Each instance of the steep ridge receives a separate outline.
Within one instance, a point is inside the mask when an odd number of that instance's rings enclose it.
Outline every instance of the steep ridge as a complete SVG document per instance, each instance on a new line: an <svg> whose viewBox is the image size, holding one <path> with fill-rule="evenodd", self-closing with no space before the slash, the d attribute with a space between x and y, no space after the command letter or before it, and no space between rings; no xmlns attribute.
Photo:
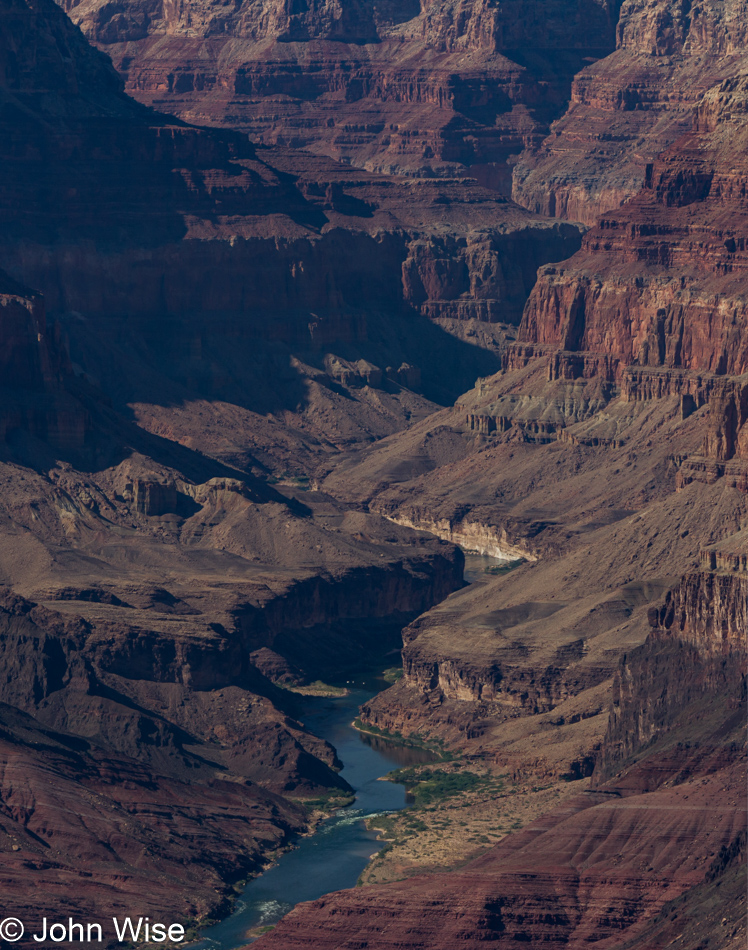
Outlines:
<svg viewBox="0 0 748 950"><path fill-rule="evenodd" d="M304 148L378 172L437 177L471 175L508 195L511 188L511 160L529 144L539 141L566 106L572 77L586 62L612 51L618 0L538 0L530 4L497 4L488 0L384 0L286 3L275 0L247 0L230 8L213 0L194 0L177 6L144 0L114 4L100 0L64 0L63 6L91 40L107 51L127 80L127 90L142 101L201 124L221 124L245 130L258 142Z"/></svg>
<svg viewBox="0 0 748 950"><path fill-rule="evenodd" d="M693 4L688 0L658 0L654 3L637 0L623 0L618 21L616 52L583 70L574 78L569 108L539 148L530 148L520 159L514 170L513 196L523 207L594 226L599 217L638 193L646 178L648 166L691 126L691 112L708 89L748 68L746 53L748 10L744 0L709 0Z"/></svg>
<svg viewBox="0 0 748 950"><path fill-rule="evenodd" d="M568 379L597 375L612 381L621 380L626 398L637 399L647 390L682 396L684 414L711 400L709 430L702 450L706 460L686 463L682 479L713 478L731 471L734 484L742 483L741 446L737 434L742 425L742 376L747 370L740 329L745 321L744 221L748 207L745 200L748 79L743 76L724 82L707 93L697 110L694 131L683 137L652 165L642 194L615 213L607 216L585 236L581 252L561 268L544 270L527 306L519 336L522 344L510 358L521 363L549 345L555 352L550 375Z"/></svg>
<svg viewBox="0 0 748 950"><path fill-rule="evenodd" d="M402 946L444 948L458 942L466 947L502 947L519 940L542 941L548 947L584 947L592 940L601 947L649 947L653 928L645 925L669 901L691 888L703 888L740 859L746 824L743 797L745 762L744 715L748 592L744 573L688 575L653 615L654 630L645 643L622 660L610 723L591 790L503 841L477 861L449 875L421 876L396 884L347 891L295 908L259 946L332 948L362 942L371 948ZM725 938L737 946L744 923L733 906L722 920ZM714 918L728 902L712 894L706 905Z"/></svg>

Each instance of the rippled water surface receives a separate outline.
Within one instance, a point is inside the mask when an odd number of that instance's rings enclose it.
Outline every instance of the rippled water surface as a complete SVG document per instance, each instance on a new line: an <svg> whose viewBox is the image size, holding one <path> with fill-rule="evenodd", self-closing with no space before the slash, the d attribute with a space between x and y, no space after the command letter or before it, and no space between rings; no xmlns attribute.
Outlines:
<svg viewBox="0 0 748 950"><path fill-rule="evenodd" d="M395 768L434 760L434 756L422 750L406 748L358 732L351 725L360 705L372 697L374 691L356 688L342 698L303 698L300 718L311 731L333 744L344 767L341 774L356 791L356 801L323 823L315 835L300 840L298 848L283 855L277 864L247 885L231 917L204 932L202 940L192 950L232 950L247 944L247 931L274 924L297 903L315 899L329 892L354 886L371 856L384 844L376 841L376 833L366 831L363 818L374 814L401 809L406 805L404 786L377 780Z"/></svg>
<svg viewBox="0 0 748 950"><path fill-rule="evenodd" d="M502 571L507 569L514 562L472 553L466 553L465 558L464 579L469 583L473 584L490 580L497 570Z"/></svg>

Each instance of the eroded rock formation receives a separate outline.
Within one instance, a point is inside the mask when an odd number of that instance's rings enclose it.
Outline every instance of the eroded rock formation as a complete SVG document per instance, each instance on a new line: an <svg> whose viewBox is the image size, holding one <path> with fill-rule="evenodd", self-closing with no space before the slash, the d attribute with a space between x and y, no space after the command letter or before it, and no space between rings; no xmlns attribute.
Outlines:
<svg viewBox="0 0 748 950"><path fill-rule="evenodd" d="M507 190L509 160L545 135L581 62L609 50L618 5L594 1L569 4L329 2L171 5L84 0L70 12L109 51L141 100L244 132L199 128L151 111L124 95L116 74L50 0L3 0L0 10L1 264L35 289L0 283L0 349L8 383L0 473L0 647L8 674L0 688L2 824L8 835L0 886L30 913L51 900L60 881L73 898L61 910L93 917L102 880L117 910L138 890L185 919L225 910L229 886L310 824L296 800L345 794L334 751L302 727L285 685L382 658L404 640L402 679L362 710L370 725L447 744L531 783L587 780L596 762L595 785L456 874L337 894L293 913L264 941L275 946L496 946L537 939L554 948L666 939L660 914L693 887L696 901L714 901L714 877L740 862L744 760L736 711L744 672L746 468L746 77L721 75L741 60L741 4L624 3L617 54L580 76L575 89L638 52L625 95L593 93L633 130L659 115L649 139L643 191L581 238L578 227L538 217L463 177L466 169L498 190ZM451 544L524 559L508 573L493 566L462 586L462 554ZM640 160L629 148L598 189L614 207L637 179ZM572 173L555 191L559 214L584 217L598 192L575 193ZM662 99L638 84L639 69L670 72ZM538 196L526 163L517 174L530 205ZM307 152L251 146L246 130L264 142L306 146ZM84 803L61 814L48 789ZM681 119L709 84L692 127ZM496 360L524 309L518 340Z"/></svg>
<svg viewBox="0 0 748 950"><path fill-rule="evenodd" d="M388 433L429 408L429 399L449 401L479 373L497 368L498 357L471 345L456 346L437 320L517 322L540 262L567 257L578 245L578 229L537 218L474 184L396 181L311 158L300 168L290 153L258 154L242 134L198 129L143 108L123 94L109 63L86 43L59 8L8 0L2 9L4 80L2 91L3 229L0 263L44 295L49 316L64 316L74 363L118 404L138 404L142 423L176 432L181 426L172 407L186 399L210 399L213 417L202 438L220 443L230 461L246 463L248 453L230 444L238 413L260 434L251 444L263 463L281 472L303 455ZM349 401L325 369L326 362L363 360L376 367L377 386L354 387ZM158 421L149 409L155 389L166 405ZM289 438L290 413L306 416ZM216 399L238 407L216 411ZM267 387L268 375L279 377L281 385ZM276 458L268 459L267 443L275 447Z"/></svg>
<svg viewBox="0 0 748 950"><path fill-rule="evenodd" d="M742 458L743 381L746 365L741 328L745 321L745 263L743 259L746 171L744 164L748 80L743 76L722 82L705 95L696 112L693 131L682 137L649 168L643 192L618 211L605 217L585 236L582 251L564 267L544 271L526 309L519 337L523 342L521 362L528 359L527 343L562 349L566 376L603 376L611 381L624 377L623 389L632 399L654 380L661 394L681 394L684 415L710 400L709 419L702 449L683 464L681 483L727 477L735 486L745 486ZM649 369L634 370L632 363Z"/></svg>
<svg viewBox="0 0 748 950"><path fill-rule="evenodd" d="M473 0L383 2L375 0L291 4L269 0L249 0L231 8L211 0L195 0L179 5L137 0L114 4L93 0L65 0L64 7L93 41L110 53L134 97L192 121L243 128L263 144L298 146L376 171L421 176L463 176L466 171L508 195L511 187L511 170L507 160L544 136L550 123L565 107L572 75L588 60L613 50L617 0L541 0L521 6Z"/></svg>
<svg viewBox="0 0 748 950"><path fill-rule="evenodd" d="M738 704L744 684L745 584L734 572L743 564L746 503L741 465L745 273L740 251L743 229L744 78L720 83L704 97L691 131L654 163L642 194L586 234L581 252L562 266L543 269L525 312L517 343L506 352L505 373L481 381L454 406L340 466L326 481L328 489L366 503L392 519L444 536L462 537L479 552L489 537L513 554L523 547L527 562L504 576L484 577L420 618L405 631L404 677L364 709L365 718L382 730L444 740L521 775L583 777L597 759L596 790L623 795L692 781L688 796L705 775L723 775L731 809L738 808L732 776L745 773ZM440 947L445 930L477 945L499 946L521 931L509 897L502 900L500 919L490 913L489 894L508 895L521 879L545 908L550 900L542 865L515 864L509 843L490 851L492 883L467 876L448 894L437 879L417 878L400 887L407 901L396 905L395 889L346 894L293 916L276 939L303 942L311 925L331 939L362 940L384 948L404 939L398 917L417 947ZM525 939L542 934L551 946L580 945L593 930L608 945L639 946L638 929L661 905L648 903L655 889L625 872L633 902L610 934L589 905L542 919L524 904ZM669 870L664 876L678 890L697 886L693 905L715 898L703 877L709 845L689 882ZM627 861L619 852L599 864L611 881ZM427 906L445 909L434 928L415 923ZM660 611L674 569L687 575ZM610 688L622 699L606 734ZM647 638L647 615L655 604L659 632ZM726 646L706 647L712 631L724 632ZM459 904L458 893L478 893L479 902ZM690 736L700 735L701 753L689 752ZM568 837L555 855L566 868ZM705 573L693 573L703 548ZM743 829L733 826L727 850ZM632 666L617 668L623 652ZM544 841L539 824L531 840ZM450 917L449 900L461 909ZM415 897L415 916L405 906Z"/></svg>
<svg viewBox="0 0 748 950"><path fill-rule="evenodd" d="M521 157L514 174L514 198L527 208L594 225L600 215L609 212L637 194L646 180L648 166L691 126L691 112L710 87L747 69L746 49L748 10L743 0L706 0L700 3L666 0L651 3L640 0L623 0L617 30L617 51L575 75L569 108L538 149L531 149Z"/></svg>
<svg viewBox="0 0 748 950"><path fill-rule="evenodd" d="M4 588L0 610L3 829L6 833L0 887L23 915L51 907L95 921L147 893L147 907L187 920L227 909L233 883L260 869L270 853L310 828L310 815L296 800L346 797L334 751L297 722L293 697L273 685L249 659L259 650L280 651L302 678L339 670L398 644L400 626L462 584L460 552L313 492L308 480L268 476L275 466L284 476L286 444L302 445L319 454L320 439L290 436L257 413L267 398L302 402L305 378L345 404L348 392L323 367L331 339L347 354L366 337L367 321L332 284L361 252L360 288L396 274L395 285L376 292L368 317L389 306L418 320L402 289L402 263L420 230L326 230L325 194L307 199L286 173L269 168L241 135L198 129L149 111L125 96L110 63L90 46L55 3L6 0L0 6L0 70L3 262L36 283L32 291L3 274L0 283L0 342L3 365L0 568ZM361 438L370 399L379 409L379 435L431 404L402 387L418 378L398 349L379 344L404 379L367 378L358 417L338 441ZM255 373L257 402L218 408L224 428L194 412L186 433L161 410L238 391ZM312 367L290 353L301 337L311 351L312 325L319 333ZM331 214L349 215L345 189L337 188L328 201ZM286 370L277 380L264 370L274 362ZM351 201L365 222L374 212Z"/></svg>

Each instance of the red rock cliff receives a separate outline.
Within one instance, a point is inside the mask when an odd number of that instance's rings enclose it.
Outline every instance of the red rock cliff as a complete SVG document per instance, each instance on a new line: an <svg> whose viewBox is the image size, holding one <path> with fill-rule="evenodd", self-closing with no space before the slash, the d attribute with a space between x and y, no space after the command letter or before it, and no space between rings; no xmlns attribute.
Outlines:
<svg viewBox="0 0 748 950"><path fill-rule="evenodd" d="M651 634L643 645L622 660L615 684L608 730L596 776L599 782L617 771L626 759L670 735L708 746L711 732L729 731L729 723L740 724L745 699L748 647L748 578L745 573L746 531L741 532L703 553L704 566L720 568L686 574L678 586L669 592L663 605L650 611Z"/></svg>
<svg viewBox="0 0 748 950"><path fill-rule="evenodd" d="M564 265L543 270L525 312L519 338L526 343L550 344L566 351L585 351L607 356L619 365L613 372L617 377L625 365L661 366L736 375L748 370L748 352L737 328L745 322L744 283L748 267L743 223L748 212L745 195L748 170L745 160L748 81L745 77L720 84L702 100L693 130L652 164L643 192L617 212L606 215L584 238L581 252Z"/></svg>
<svg viewBox="0 0 748 950"><path fill-rule="evenodd" d="M589 58L612 50L617 6L615 0L535 0L530 4L498 4L484 0L378 2L358 0L343 2L244 2L230 9L209 0L195 0L179 5L130 0L115 7L97 0L63 4L87 35L110 53L135 97L193 121L227 125L248 130L259 142L306 147L372 170L419 175L463 175L466 169L508 194L512 181L507 159L546 133L549 121L563 111L572 75Z"/></svg>

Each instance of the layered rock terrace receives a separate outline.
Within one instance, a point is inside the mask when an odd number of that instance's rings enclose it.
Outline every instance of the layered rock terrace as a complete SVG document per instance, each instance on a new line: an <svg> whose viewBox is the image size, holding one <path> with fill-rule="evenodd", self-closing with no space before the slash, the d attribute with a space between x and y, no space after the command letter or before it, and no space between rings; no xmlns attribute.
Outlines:
<svg viewBox="0 0 748 950"><path fill-rule="evenodd" d="M176 7L132 0L116 8L99 0L66 1L64 7L92 40L108 52L127 79L127 88L136 98L192 121L242 128L263 144L298 146L375 171L420 176L464 176L466 171L507 194L511 188L511 170L506 161L546 133L550 121L563 111L572 75L588 60L612 50L618 3L607 0L575 0L572 6L553 0L535 3L530 11L478 0L385 2L301 3L245 2L230 11L216 2L194 2Z"/></svg>

